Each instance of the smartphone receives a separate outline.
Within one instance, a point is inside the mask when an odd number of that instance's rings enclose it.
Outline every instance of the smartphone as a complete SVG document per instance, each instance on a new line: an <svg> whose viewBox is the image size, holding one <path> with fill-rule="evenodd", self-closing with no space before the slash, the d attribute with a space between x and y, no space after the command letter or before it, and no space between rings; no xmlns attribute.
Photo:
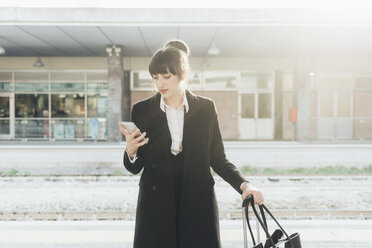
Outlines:
<svg viewBox="0 0 372 248"><path fill-rule="evenodd" d="M134 122L118 122L123 125L126 130L130 133L131 133L137 129L137 127ZM143 138L140 142L144 141L145 139ZM137 135L136 137L138 137Z"/></svg>

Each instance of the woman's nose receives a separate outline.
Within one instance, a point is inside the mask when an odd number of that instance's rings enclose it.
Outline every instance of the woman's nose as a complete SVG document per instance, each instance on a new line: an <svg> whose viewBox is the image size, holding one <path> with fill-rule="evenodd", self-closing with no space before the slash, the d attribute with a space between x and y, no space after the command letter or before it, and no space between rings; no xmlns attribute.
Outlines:
<svg viewBox="0 0 372 248"><path fill-rule="evenodd" d="M160 79L158 80L157 81L157 86L160 88L162 88L164 84L162 80Z"/></svg>

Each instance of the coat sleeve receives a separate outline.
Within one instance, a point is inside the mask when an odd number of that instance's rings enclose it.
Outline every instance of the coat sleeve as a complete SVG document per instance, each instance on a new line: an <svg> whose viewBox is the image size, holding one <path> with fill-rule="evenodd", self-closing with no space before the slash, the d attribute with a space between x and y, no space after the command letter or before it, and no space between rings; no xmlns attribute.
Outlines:
<svg viewBox="0 0 372 248"><path fill-rule="evenodd" d="M245 179L243 175L226 157L222 138L219 126L218 120L218 116L215 104L212 100L213 115L213 119L212 123L213 123L210 155L211 159L211 166L216 173L220 176L227 182L237 191L241 194L242 192L239 186L244 182L250 182Z"/></svg>
<svg viewBox="0 0 372 248"><path fill-rule="evenodd" d="M127 154L127 152L124 152L123 162L126 169L133 174L138 174L144 167L144 162L142 154L142 147L139 147L137 151L137 158L134 163L131 163L131 162ZM136 117L135 105L134 105L131 112L131 121L135 123L138 128Z"/></svg>

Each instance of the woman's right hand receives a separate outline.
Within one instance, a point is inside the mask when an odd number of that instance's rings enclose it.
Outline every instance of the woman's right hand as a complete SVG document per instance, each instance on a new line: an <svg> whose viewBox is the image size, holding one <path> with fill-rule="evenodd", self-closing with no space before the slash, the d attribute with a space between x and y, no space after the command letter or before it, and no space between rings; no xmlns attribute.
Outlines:
<svg viewBox="0 0 372 248"><path fill-rule="evenodd" d="M146 132L141 133L139 129L138 128L134 131L132 133L128 133L128 132L121 123L120 125L119 123L121 132L123 133L126 139L127 144L126 146L126 150L128 154L129 155L133 155L137 152L138 148L148 143L149 139L150 138L145 138L146 134ZM143 139L144 139L142 142L140 141Z"/></svg>

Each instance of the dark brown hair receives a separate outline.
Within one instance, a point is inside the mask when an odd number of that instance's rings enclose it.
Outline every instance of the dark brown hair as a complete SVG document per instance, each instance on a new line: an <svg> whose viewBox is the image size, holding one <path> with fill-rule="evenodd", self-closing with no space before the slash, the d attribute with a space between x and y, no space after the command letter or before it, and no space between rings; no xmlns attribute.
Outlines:
<svg viewBox="0 0 372 248"><path fill-rule="evenodd" d="M158 74L164 74L169 72L179 77L179 79L183 80L183 74L185 70L189 70L188 56L189 50L187 46L184 42L176 40L172 40L167 42L165 46L157 51L152 57L149 64L149 72L151 76Z"/></svg>

